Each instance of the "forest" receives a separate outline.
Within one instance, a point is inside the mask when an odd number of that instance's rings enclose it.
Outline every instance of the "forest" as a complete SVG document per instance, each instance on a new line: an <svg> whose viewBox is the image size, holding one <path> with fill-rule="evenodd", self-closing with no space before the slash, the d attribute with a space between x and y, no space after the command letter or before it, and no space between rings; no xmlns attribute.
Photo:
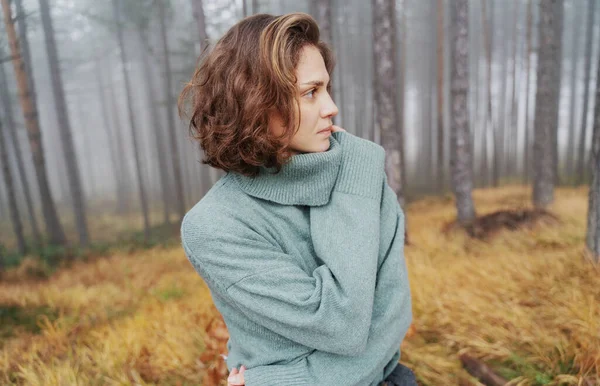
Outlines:
<svg viewBox="0 0 600 386"><path fill-rule="evenodd" d="M407 218L405 251L413 303L413 322L401 348L401 362L412 369L421 385L600 385L600 2L589 0L0 0L0 384L31 385L226 385L225 353L228 333L205 284L189 263L180 244L179 231L183 217L225 173L202 163L203 151L189 136L189 122L178 115L177 98L199 64L199 58L233 25L250 14L306 12L317 20L322 38L332 49L337 63L331 75L333 98L340 111L333 121L350 133L381 145L386 150L386 176Z"/></svg>

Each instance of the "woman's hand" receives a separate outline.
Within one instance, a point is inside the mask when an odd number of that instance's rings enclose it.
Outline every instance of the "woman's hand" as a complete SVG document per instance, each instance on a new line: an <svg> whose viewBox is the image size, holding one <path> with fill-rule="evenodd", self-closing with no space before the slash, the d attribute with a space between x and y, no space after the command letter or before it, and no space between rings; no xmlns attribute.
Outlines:
<svg viewBox="0 0 600 386"><path fill-rule="evenodd" d="M237 368L233 368L230 373L227 380L228 381L227 386L241 386L245 385L244 375L243 375L246 369L246 367L242 365L240 368L239 373Z"/></svg>
<svg viewBox="0 0 600 386"><path fill-rule="evenodd" d="M337 132L341 131L345 132L346 130L338 126L334 125L332 125L332 132Z"/></svg>

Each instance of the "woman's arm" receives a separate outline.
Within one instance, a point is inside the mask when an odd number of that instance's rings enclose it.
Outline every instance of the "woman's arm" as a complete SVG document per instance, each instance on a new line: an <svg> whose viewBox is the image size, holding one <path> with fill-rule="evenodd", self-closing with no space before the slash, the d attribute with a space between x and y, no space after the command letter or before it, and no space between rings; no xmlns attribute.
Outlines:
<svg viewBox="0 0 600 386"><path fill-rule="evenodd" d="M244 315L256 323L305 346L342 355L354 355L362 351L366 344L371 318L377 266L379 206L379 200L367 199L359 200L353 195L341 194L332 199L330 211L323 208L316 212L311 211L311 232L320 232L314 239L317 257L324 262L311 273L304 272L297 257L286 254L279 247L260 237L240 219L226 216L197 219L187 215L182 225L182 242L189 260L212 288L227 296ZM350 199L363 208L378 212L375 216L359 216L353 205L348 205ZM374 235L365 239L365 229L375 231ZM338 212L332 217L332 211Z"/></svg>
<svg viewBox="0 0 600 386"><path fill-rule="evenodd" d="M284 337L311 348L342 355L355 355L365 350L372 314L380 243L380 217L385 155L384 149L373 143L345 133L335 133L344 147L343 161L329 202L322 206L309 207L310 235L315 254L299 258L314 259L323 263L312 272L304 272L298 256L289 255L271 241L262 236L255 230L251 221L233 207L217 205L188 213L182 224L182 241L189 259L211 287L230 299L246 317Z"/></svg>

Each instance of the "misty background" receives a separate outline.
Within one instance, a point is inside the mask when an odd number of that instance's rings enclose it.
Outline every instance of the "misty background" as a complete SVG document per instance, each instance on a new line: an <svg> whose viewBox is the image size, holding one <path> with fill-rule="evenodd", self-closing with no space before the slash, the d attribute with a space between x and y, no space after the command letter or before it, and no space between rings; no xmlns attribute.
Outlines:
<svg viewBox="0 0 600 386"><path fill-rule="evenodd" d="M223 173L200 163L202 153L188 137L187 123L177 118L176 97L195 69L205 36L211 44L243 16L255 13L281 14L295 11L316 14L320 2L330 6L324 39L330 42L337 60L333 78L334 99L341 111L335 122L356 135L382 143L374 101L373 13L371 2L357 0L324 2L288 0L268 1L218 0L121 0L115 9L112 1L72 0L51 0L47 2L53 26L75 159L78 167L87 222L94 223L96 216L109 212L125 218L133 216L132 228L147 227L174 221L200 198ZM540 0L472 0L468 2L468 56L469 76L468 107L474 187L530 183L539 41ZM405 198L409 201L426 195L450 192L450 119L451 30L456 27L451 18L449 0L396 1L396 56L398 127L404 137ZM562 9L560 79L555 79L560 88L557 145L557 185L580 184L589 181L593 113L600 32L594 0L565 0ZM50 67L39 0L4 0L10 4L22 41L24 23L31 56L31 66L49 185L61 219L76 228L65 150L55 96L56 78ZM40 190L36 188L36 180L8 42L3 24L0 39L3 102L0 108L0 118L7 139L12 131L23 159L24 175L19 171L13 146L7 146L18 205L26 235L32 235L32 226L23 192L24 180L30 187L32 204L42 230ZM5 180L0 186L0 244L13 248ZM118 25L122 35L123 58L120 51ZM181 180L176 179L175 165L180 169ZM140 200L140 182L146 196ZM129 98L124 77L128 76Z"/></svg>

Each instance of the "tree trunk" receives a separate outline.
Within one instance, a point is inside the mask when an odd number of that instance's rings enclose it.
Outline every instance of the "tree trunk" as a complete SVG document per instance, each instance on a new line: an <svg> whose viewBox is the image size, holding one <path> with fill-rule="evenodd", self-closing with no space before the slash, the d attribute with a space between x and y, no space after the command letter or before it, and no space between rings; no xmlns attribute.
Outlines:
<svg viewBox="0 0 600 386"><path fill-rule="evenodd" d="M198 32L198 36L200 40L200 53L207 47L209 43L209 39L206 30L206 24L205 17L202 0L191 0L193 16L196 21Z"/></svg>
<svg viewBox="0 0 600 386"><path fill-rule="evenodd" d="M579 184L583 183L585 177L588 169L585 163L586 158L585 143L587 135L587 121L588 109L589 89L592 55L592 48L594 24L595 7L597 0L590 0L588 9L586 10L588 18L587 21L587 28L585 54L584 83L584 90L583 105L581 123L580 135L577 154L577 176L576 183ZM598 104L598 100L596 100L596 104Z"/></svg>
<svg viewBox="0 0 600 386"><path fill-rule="evenodd" d="M516 154L517 142L519 137L518 126L518 119L517 98L518 94L517 89L517 65L518 47L519 13L519 5L517 1L511 5L514 7L513 17L512 52L511 59L512 63L511 76L511 92L508 107L509 114L507 115L509 126L508 132L507 149L508 147L506 166L506 173L509 178L511 178L515 175L516 168L517 152Z"/></svg>
<svg viewBox="0 0 600 386"><path fill-rule="evenodd" d="M136 133L136 127L132 103L132 99L128 73L127 68L127 60L120 15L119 0L112 0L114 16L117 26L117 35L118 39L122 70L126 93L128 114L133 146L136 174L139 190L141 208L143 213L144 235L145 242L149 241L150 233L150 227L146 191L142 175L142 170L139 151L138 140Z"/></svg>
<svg viewBox="0 0 600 386"><path fill-rule="evenodd" d="M2 221L6 220L7 215L8 209L8 204L6 203L4 189L3 187L0 187L0 221ZM0 243L0 262L1 264L2 252L2 243Z"/></svg>
<svg viewBox="0 0 600 386"><path fill-rule="evenodd" d="M332 41L331 18L331 0L310 0L310 11L313 16L317 22L319 27L320 35L321 40L325 41L326 43L331 45Z"/></svg>
<svg viewBox="0 0 600 386"><path fill-rule="evenodd" d="M319 26L321 40L325 41L327 44L331 45L333 41L332 39L331 12L331 0L311 0L310 4L311 8L311 12L314 16Z"/></svg>
<svg viewBox="0 0 600 386"><path fill-rule="evenodd" d="M96 181L94 172L96 163L95 164L93 147L91 144L91 133L87 130L82 130L80 136L82 137L81 141L82 145L81 148L85 157L81 158L81 167L88 170L83 174L87 179L89 187L88 199L92 200L98 196ZM86 103L85 99L80 98L74 105L76 117L75 126L85 127L87 123L85 114L83 110L83 107ZM75 138L72 142L76 143Z"/></svg>
<svg viewBox="0 0 600 386"><path fill-rule="evenodd" d="M27 34L27 17L22 4L22 0L14 0L16 8L17 14L19 35L21 51L26 69L27 79L32 100L35 106L37 106L37 95L35 87L35 83L33 77L32 65L30 51L29 42Z"/></svg>
<svg viewBox="0 0 600 386"><path fill-rule="evenodd" d="M124 132L120 123L119 114L118 102L114 86L114 80L112 74L109 74L107 85L108 85L109 97L111 104L113 123L115 129L114 134L114 141L112 145L116 150L117 161L120 166L118 170L119 175L118 180L120 187L121 194L118 201L118 213L129 213L131 209L130 206L130 194L131 188L129 183L130 179L130 174L127 160L125 156L124 140L122 136Z"/></svg>
<svg viewBox="0 0 600 386"><path fill-rule="evenodd" d="M494 150L493 181L494 187L498 187L500 178L503 176L503 167L505 156L505 133L506 129L505 114L506 102L505 104L506 94L506 54L507 38L499 44L500 52L498 56L500 78L499 76L500 88L498 99L498 106L496 112L497 119L494 119ZM501 4L501 24L505 25L506 21L504 6L505 5ZM505 26L502 33L506 34L506 28ZM496 13L492 11L492 19ZM492 10L494 10L494 5L492 5Z"/></svg>
<svg viewBox="0 0 600 386"><path fill-rule="evenodd" d="M109 148L111 165L115 179L116 196L117 202L120 202L125 195L122 186L122 180L120 177L120 164L118 161L114 144L114 140L112 132L115 128L111 128L109 117L108 109L105 98L104 90L104 83L102 70L100 62L100 57L95 53L94 57L96 81L97 83L98 97L101 106L102 120L102 125L107 136ZM117 213L119 213L119 205L117 205Z"/></svg>
<svg viewBox="0 0 600 386"><path fill-rule="evenodd" d="M345 123L344 117L346 116L344 100L344 88L342 86L344 82L344 70L346 65L343 61L345 49L343 43L341 41L336 50L336 68L333 74L334 92L334 99L339 109L339 114L333 118L333 122L338 125L343 126ZM342 24L345 22L343 8L337 10L340 11L336 14L336 18L332 19L336 21L332 23L332 36L334 27L336 30L337 36L343 35L342 28Z"/></svg>
<svg viewBox="0 0 600 386"><path fill-rule="evenodd" d="M575 129L576 119L576 105L577 87L578 51L578 44L580 36L579 31L582 22L581 13L577 6L573 6L572 12L574 13L573 18L573 26L571 46L571 56L570 65L571 75L570 84L571 88L569 105L570 109L569 116L567 153L564 165L565 172L568 183L572 183L575 148L575 139L577 131ZM591 56L589 51L586 56L587 62L591 62ZM589 88L589 79L587 79L588 84L584 87ZM589 12L593 17L593 12ZM583 104L587 104L585 99Z"/></svg>
<svg viewBox="0 0 600 386"><path fill-rule="evenodd" d="M591 161L592 167L592 176L589 191L589 201L587 222L586 245L588 250L591 254L592 258L595 263L600 263L600 64L597 69L596 88L593 128L592 153L592 157ZM589 25L590 29L593 26Z"/></svg>
<svg viewBox="0 0 600 386"><path fill-rule="evenodd" d="M421 142L423 159L421 165L422 171L421 175L424 177L423 186L426 192L431 192L431 182L434 177L433 165L435 164L434 159L434 131L435 121L434 110L436 99L434 92L435 91L436 83L434 78L436 70L436 51L437 45L435 40L436 34L431 33L428 38L429 43L426 50L422 50L426 60L423 66L425 70L424 73L424 89L422 93L422 127L423 141ZM429 0L427 5L429 5L427 12L428 19L434 20L436 16L436 10L432 0Z"/></svg>
<svg viewBox="0 0 600 386"><path fill-rule="evenodd" d="M179 221L181 221L185 215L186 211L186 207L183 186L182 174L179 159L180 153L177 144L176 137L179 135L176 128L176 119L174 106L177 104L173 101L172 94L171 67L170 62L168 44L168 39L166 26L165 3L160 1L159 12L161 39L163 54L163 60L165 83L164 97L165 95L167 125L170 135L168 135L173 167L175 201L174 205L179 216Z"/></svg>
<svg viewBox="0 0 600 386"><path fill-rule="evenodd" d="M154 137L159 167L160 189L161 196L163 203L163 221L165 226L170 224L169 214L170 202L168 192L169 181L167 169L166 153L163 147L163 137L161 134L161 128L159 124L160 119L158 111L155 107L155 103L154 96L157 95L154 85L154 78L150 66L150 59L148 54L149 44L146 34L143 30L138 29L139 38L142 45L141 50L144 76L147 81L146 95L148 107L150 110L152 121L152 128L154 131Z"/></svg>
<svg viewBox="0 0 600 386"><path fill-rule="evenodd" d="M444 66L444 37L445 33L444 28L444 0L437 0L437 81L437 154L437 163L435 179L437 186L437 191L442 192L444 185L444 162L445 158L444 149Z"/></svg>
<svg viewBox="0 0 600 386"><path fill-rule="evenodd" d="M482 137L482 157L483 167L482 174L484 177L484 185L489 184L489 171L488 148L488 132L492 129L492 137L495 138L495 133L492 112L492 48L493 16L493 12L488 12L486 9L487 0L482 0L482 19L484 24L482 28L487 67L486 68L486 74L487 78L486 87L487 94L486 99L486 107L484 107L485 114ZM498 186L498 181L496 155L497 148L494 144L494 154L492 170L493 171L492 182L493 186Z"/></svg>
<svg viewBox="0 0 600 386"><path fill-rule="evenodd" d="M554 198L556 141L555 141L557 129L560 85L560 65L561 51L562 17L563 4L562 0L548 0L540 2L540 26L539 59L536 96L534 145L533 152L533 202L536 207L544 207L553 202Z"/></svg>
<svg viewBox="0 0 600 386"><path fill-rule="evenodd" d="M206 23L202 0L192 0L193 14L194 18L195 18L198 30L198 36L201 42L200 51L201 53L208 43L209 39L206 30ZM204 164L200 164L201 179L203 182L203 186L207 186L209 188L215 180L216 176L216 171L212 170L215 169ZM256 10L254 2L252 4L252 13L255 14ZM208 190L208 189L204 189L203 195Z"/></svg>
<svg viewBox="0 0 600 386"><path fill-rule="evenodd" d="M529 103L530 95L531 71L531 67L532 39L533 0L528 0L527 9L527 33L526 37L527 41L526 52L526 63L525 67L526 77L525 105L524 107L525 113L524 128L525 132L524 147L524 179L527 184L529 180L531 165L530 155L531 145L530 108Z"/></svg>
<svg viewBox="0 0 600 386"><path fill-rule="evenodd" d="M407 178L405 148L405 124L404 120L405 98L406 61L407 43L407 21L406 0L404 0L401 5L402 7L400 13L402 19L395 21L400 27L400 34L401 40L396 45L399 50L399 64L398 83L397 124L397 128L400 153L401 176L400 185L402 188L402 201L406 200ZM408 224L405 224L405 238L408 230ZM340 91L341 93L341 84Z"/></svg>
<svg viewBox="0 0 600 386"><path fill-rule="evenodd" d="M16 8L18 22L17 26L22 49L22 53L26 70L29 87L34 106L37 106L35 86L33 78L30 54L27 32L26 15L21 0L14 0ZM18 137L15 131L13 135L13 146L16 146L16 153L22 182L29 215L32 226L33 235L35 243L40 246L43 244L41 235L35 214L35 206L31 194L30 187L24 165L21 149L18 145ZM11 109L9 120L9 129L16 127L10 121L13 121Z"/></svg>
<svg viewBox="0 0 600 386"><path fill-rule="evenodd" d="M6 187L9 203L10 216L17 242L17 247L19 254L24 255L26 252L26 245L21 221L19 213L12 173L10 169L10 163L5 139L7 132L3 128L2 120L0 122L0 163L2 166L3 179ZM0 258L0 268L3 268L3 262Z"/></svg>
<svg viewBox="0 0 600 386"><path fill-rule="evenodd" d="M31 194L29 181L28 180L22 153L18 138L18 133L16 129L15 122L13 115L13 108L11 99L8 90L8 85L4 65L0 63L0 97L4 109L5 121L8 127L7 132L7 136L11 138L17 164L18 171L28 212L29 219L32 229L34 243L38 246L42 246L42 239L41 235L35 214L35 210ZM0 57L6 55L0 47Z"/></svg>
<svg viewBox="0 0 600 386"><path fill-rule="evenodd" d="M59 219L49 186L47 174L45 166L45 160L38 118L37 109L31 94L24 61L21 52L14 25L8 0L0 0L2 6L4 18L4 22L11 51L15 74L17 81L19 92L19 97L25 121L39 188L46 229L49 239L52 244L65 245L67 241L64 231Z"/></svg>
<svg viewBox="0 0 600 386"><path fill-rule="evenodd" d="M332 4L332 0L311 0L310 2L311 12L314 16L319 26L320 34L320 39L322 40L331 46L333 46L333 33ZM341 75L338 67L332 76L336 79L331 80L333 84L332 95L334 96L341 95L341 82L338 80ZM368 129L373 130L373 128L368 125L364 125L363 130Z"/></svg>
<svg viewBox="0 0 600 386"><path fill-rule="evenodd" d="M402 137L398 127L399 119L396 107L398 103L397 99L396 76L396 25L395 0L373 0L373 31L374 77L374 99L378 124L381 132L381 142L386 151L386 158L385 167L389 185L397 195L401 206L404 206L404 188L402 184L404 171L403 162L403 150Z"/></svg>
<svg viewBox="0 0 600 386"><path fill-rule="evenodd" d="M79 165L77 160L67 108L59 62L58 54L54 37L54 31L49 7L48 0L39 0L41 19L43 26L52 84L52 88L58 121L59 130L66 163L67 174L72 200L77 231L79 235L79 241L81 246L86 247L89 245L89 237L84 194L80 178Z"/></svg>
<svg viewBox="0 0 600 386"><path fill-rule="evenodd" d="M450 154L451 162L452 186L456 199L458 222L464 226L470 225L475 219L476 215L472 195L473 184L472 177L472 169L471 140L469 126L468 101L467 97L469 85L468 66L468 0L455 0L451 5L453 28L451 53L452 57L451 88L452 107L451 114L451 150Z"/></svg>

